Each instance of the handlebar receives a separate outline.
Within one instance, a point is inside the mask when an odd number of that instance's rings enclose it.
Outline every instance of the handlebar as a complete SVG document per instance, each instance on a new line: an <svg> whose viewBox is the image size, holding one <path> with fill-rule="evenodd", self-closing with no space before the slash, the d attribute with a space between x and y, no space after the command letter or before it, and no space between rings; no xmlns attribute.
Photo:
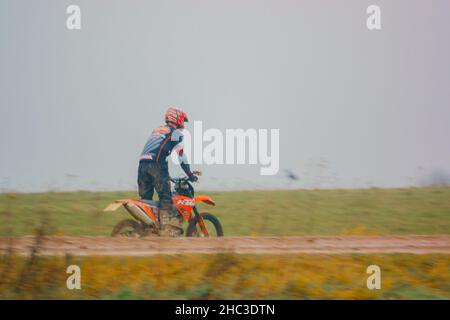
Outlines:
<svg viewBox="0 0 450 320"><path fill-rule="evenodd" d="M174 183L186 182L190 181L188 176L184 176L184 177L177 178L169 177L169 180ZM195 170L191 173L196 176L200 176L201 175L201 171L197 170Z"/></svg>
<svg viewBox="0 0 450 320"><path fill-rule="evenodd" d="M185 177L178 178L174 178L170 177L169 180L174 183L182 182L186 182L189 181L189 177L185 176Z"/></svg>

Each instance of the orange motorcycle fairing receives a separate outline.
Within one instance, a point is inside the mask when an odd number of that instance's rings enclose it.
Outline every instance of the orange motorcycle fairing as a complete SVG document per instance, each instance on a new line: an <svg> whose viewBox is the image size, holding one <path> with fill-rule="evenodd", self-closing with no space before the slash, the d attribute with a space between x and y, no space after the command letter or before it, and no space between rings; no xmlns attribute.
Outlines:
<svg viewBox="0 0 450 320"><path fill-rule="evenodd" d="M197 195L199 196L195 196L194 199L195 203L202 202L203 202L210 205L215 206L215 201L210 197L202 195Z"/></svg>
<svg viewBox="0 0 450 320"><path fill-rule="evenodd" d="M191 216L191 212L193 207L195 206L195 202L192 198L185 196L178 195L172 197L172 201L178 212L187 220L189 220Z"/></svg>

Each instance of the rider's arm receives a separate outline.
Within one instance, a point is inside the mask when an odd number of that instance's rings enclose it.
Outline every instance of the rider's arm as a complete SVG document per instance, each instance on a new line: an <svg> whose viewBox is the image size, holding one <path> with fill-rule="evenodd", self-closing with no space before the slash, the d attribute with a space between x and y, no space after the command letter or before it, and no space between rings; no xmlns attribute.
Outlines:
<svg viewBox="0 0 450 320"><path fill-rule="evenodd" d="M180 160L180 165L183 170L187 175L192 182L194 182L198 180L198 178L192 173L191 168L189 164L188 159L185 153L184 152L184 148L181 141L181 143L176 146L175 149L178 155L178 159Z"/></svg>
<svg viewBox="0 0 450 320"><path fill-rule="evenodd" d="M183 142L181 142L176 146L175 147L175 151L177 152L180 164L181 167L188 177L189 176L191 179L193 176L193 174L190 168L190 167L187 156L184 152L184 147Z"/></svg>
<svg viewBox="0 0 450 320"><path fill-rule="evenodd" d="M193 175L192 171L191 171L187 155L185 154L184 150L183 135L177 132L176 134L174 131L173 138L174 139L178 139L175 141L180 141L176 144L174 148L178 156L180 164L181 167L188 177L192 180L196 180L197 177Z"/></svg>

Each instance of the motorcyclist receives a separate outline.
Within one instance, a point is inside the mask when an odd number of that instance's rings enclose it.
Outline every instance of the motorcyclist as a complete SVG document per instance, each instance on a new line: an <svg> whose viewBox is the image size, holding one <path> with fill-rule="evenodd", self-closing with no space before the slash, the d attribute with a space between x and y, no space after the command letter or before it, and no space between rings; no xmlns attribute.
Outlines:
<svg viewBox="0 0 450 320"><path fill-rule="evenodd" d="M179 219L171 214L173 206L167 160L173 149L177 152L180 162L182 168L192 182L197 181L198 178L191 171L188 162L186 154L184 153L182 129L184 128L184 122L188 122L188 118L185 112L175 107L169 107L165 115L165 124L153 130L144 147L139 159L138 178L138 187L140 197L145 200L152 200L155 189L159 197L159 217L161 228L161 235L172 236L180 234L183 230Z"/></svg>

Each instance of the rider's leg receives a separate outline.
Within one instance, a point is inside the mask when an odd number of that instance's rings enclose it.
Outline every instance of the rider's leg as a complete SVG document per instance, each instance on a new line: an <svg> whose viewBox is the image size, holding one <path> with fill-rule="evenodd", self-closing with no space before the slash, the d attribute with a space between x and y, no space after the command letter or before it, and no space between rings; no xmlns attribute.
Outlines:
<svg viewBox="0 0 450 320"><path fill-rule="evenodd" d="M171 203L170 203L166 200L160 200L159 203L159 217L160 221L161 229L164 229L167 228L165 227L170 225L170 214L172 207Z"/></svg>
<svg viewBox="0 0 450 320"><path fill-rule="evenodd" d="M151 200L153 199L154 189L154 185L153 178L150 171L150 164L147 162L141 162L139 163L138 174L138 189L139 195L142 199Z"/></svg>
<svg viewBox="0 0 450 320"><path fill-rule="evenodd" d="M174 229L175 233L168 232L167 236L168 235L175 235L179 234L182 229L181 223L177 217L172 217L171 213L173 209L172 200L172 196L170 187L170 183L168 170L167 166L163 165L154 176L155 180L155 188L158 194L160 201L159 217L160 217L161 230L164 231L170 229Z"/></svg>

